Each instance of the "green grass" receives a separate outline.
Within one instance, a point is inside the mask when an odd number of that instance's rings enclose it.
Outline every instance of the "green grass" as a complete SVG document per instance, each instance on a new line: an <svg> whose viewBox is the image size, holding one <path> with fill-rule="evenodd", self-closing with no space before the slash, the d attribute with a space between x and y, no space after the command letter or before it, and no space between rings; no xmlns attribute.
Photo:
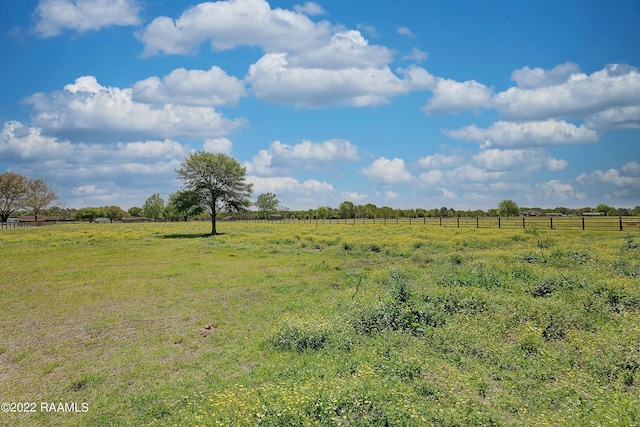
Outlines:
<svg viewBox="0 0 640 427"><path fill-rule="evenodd" d="M419 224L295 224L220 223L221 236L204 237L208 223L160 223L156 224L82 224L0 231L0 302L0 398L1 402L87 402L87 413L0 413L0 425L51 426L214 425L283 426L334 425L460 426L479 425L640 425L640 254L638 233L541 230L455 229Z"/></svg>

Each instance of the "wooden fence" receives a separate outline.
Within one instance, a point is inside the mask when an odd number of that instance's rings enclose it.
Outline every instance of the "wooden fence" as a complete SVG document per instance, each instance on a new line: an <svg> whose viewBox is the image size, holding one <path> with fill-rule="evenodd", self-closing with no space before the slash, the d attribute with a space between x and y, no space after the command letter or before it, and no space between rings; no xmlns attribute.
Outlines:
<svg viewBox="0 0 640 427"><path fill-rule="evenodd" d="M542 216L540 217L464 217L442 218L425 217L421 218L361 218L339 219L294 219L288 218L277 220L248 220L252 222L291 224L364 224L434 226L453 228L488 228L511 229L526 229L531 228L561 230L619 231L640 230L640 217L572 216Z"/></svg>
<svg viewBox="0 0 640 427"><path fill-rule="evenodd" d="M0 229L12 229L28 227L32 227L50 225L54 225L58 223L56 222L4 222L0 223Z"/></svg>
<svg viewBox="0 0 640 427"><path fill-rule="evenodd" d="M339 219L297 219L285 218L277 220L240 220L244 222L253 222L283 224L308 224L312 225L331 224L363 224L433 226L452 228L488 228L511 229L529 229L578 230L601 231L627 231L640 230L640 217L570 216L563 217L551 216L542 216L538 217L464 217L442 218L425 217L421 218L406 218L402 217L388 218L361 218ZM15 222L0 223L0 229L8 229L56 224L55 222L45 223L40 222L36 223L32 222L23 223Z"/></svg>

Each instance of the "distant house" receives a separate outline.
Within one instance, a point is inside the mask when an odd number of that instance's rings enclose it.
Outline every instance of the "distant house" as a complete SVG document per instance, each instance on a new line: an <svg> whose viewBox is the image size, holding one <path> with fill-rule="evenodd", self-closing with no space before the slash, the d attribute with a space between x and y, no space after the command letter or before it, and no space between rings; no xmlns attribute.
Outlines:
<svg viewBox="0 0 640 427"><path fill-rule="evenodd" d="M585 216L603 216L606 214L603 212L583 212L582 215Z"/></svg>
<svg viewBox="0 0 640 427"><path fill-rule="evenodd" d="M112 221L109 218L101 217L94 219L95 224L96 223L109 223Z"/></svg>
<svg viewBox="0 0 640 427"><path fill-rule="evenodd" d="M557 212L548 212L543 215L547 216L565 216L565 214Z"/></svg>
<svg viewBox="0 0 640 427"><path fill-rule="evenodd" d="M539 216L540 214L540 212L536 210L525 210L520 213L520 216Z"/></svg>
<svg viewBox="0 0 640 427"><path fill-rule="evenodd" d="M60 222L60 217L56 216L40 216L36 217L31 215L23 215L18 218L18 223L24 223L28 224L39 223L54 224Z"/></svg>

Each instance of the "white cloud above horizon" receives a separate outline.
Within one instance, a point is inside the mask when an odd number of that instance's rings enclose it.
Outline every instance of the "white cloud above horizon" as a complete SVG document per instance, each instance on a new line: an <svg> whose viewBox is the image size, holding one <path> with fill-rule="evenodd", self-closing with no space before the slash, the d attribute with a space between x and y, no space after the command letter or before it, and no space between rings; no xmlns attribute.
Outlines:
<svg viewBox="0 0 640 427"><path fill-rule="evenodd" d="M40 0L34 14L35 23L32 30L37 36L45 38L54 37L62 33L65 29L77 31L81 33L89 31L97 31L108 26L138 26L141 22L140 14L143 9L139 0Z"/></svg>
<svg viewBox="0 0 640 427"><path fill-rule="evenodd" d="M62 91L56 91L49 94L37 93L26 98L24 102L32 106L31 116L33 124L54 135L71 138L75 135L80 135L82 139L98 141L113 134L128 135L131 139L162 137L174 138L183 136L192 137L208 137L225 136L247 123L244 119L227 119L211 107L195 106L167 103L158 106L137 102L133 98L133 90L129 88L106 87L99 84L94 76L84 76L76 79L75 83L66 85Z"/></svg>

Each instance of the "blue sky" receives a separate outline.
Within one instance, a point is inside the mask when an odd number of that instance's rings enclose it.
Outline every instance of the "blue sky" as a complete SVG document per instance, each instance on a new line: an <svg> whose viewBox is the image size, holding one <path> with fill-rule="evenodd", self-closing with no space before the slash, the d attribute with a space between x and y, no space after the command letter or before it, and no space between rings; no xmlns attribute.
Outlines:
<svg viewBox="0 0 640 427"><path fill-rule="evenodd" d="M528 207L594 207L602 202L619 208L640 205L640 8L637 1L416 1L300 1L232 0L205 2L146 0L20 0L0 4L0 128L0 169L42 178L57 189L61 201L72 207L118 205L124 208L142 205L151 194L158 193L164 198L181 187L174 171L192 149L228 153L246 167L255 195L274 191L283 206L296 210L339 205L342 201L400 208L490 209L506 198Z"/></svg>

